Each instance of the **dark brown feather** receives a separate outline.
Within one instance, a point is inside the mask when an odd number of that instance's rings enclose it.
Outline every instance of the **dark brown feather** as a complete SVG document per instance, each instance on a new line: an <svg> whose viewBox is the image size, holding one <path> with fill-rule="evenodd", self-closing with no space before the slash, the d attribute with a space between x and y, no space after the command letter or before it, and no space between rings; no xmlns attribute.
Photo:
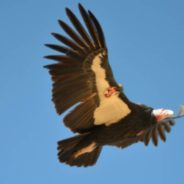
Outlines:
<svg viewBox="0 0 184 184"><path fill-rule="evenodd" d="M83 48L78 45L71 40L60 34L56 33L52 33L52 34L55 38L69 47L80 53L85 54L86 54L86 53Z"/></svg>
<svg viewBox="0 0 184 184"><path fill-rule="evenodd" d="M66 47L61 46L53 44L46 44L44 45L52 49L63 53L69 56L74 57L81 58L81 60L84 59L84 55L82 55L82 54L70 49Z"/></svg>
<svg viewBox="0 0 184 184"><path fill-rule="evenodd" d="M171 131L171 128L169 124L167 123L163 123L163 126L168 133Z"/></svg>
<svg viewBox="0 0 184 184"><path fill-rule="evenodd" d="M73 29L63 21L61 20L59 20L59 23L60 25L67 34L76 42L82 47L83 47L87 50L88 50L88 46L87 45L80 37L74 30L73 32Z"/></svg>
<svg viewBox="0 0 184 184"><path fill-rule="evenodd" d="M122 149L127 147L130 146L130 145L140 141L140 137L138 136L134 136L136 137L129 138L125 138L121 141L115 144L116 146L122 148Z"/></svg>
<svg viewBox="0 0 184 184"><path fill-rule="evenodd" d="M163 126L164 125L159 125L158 128L158 133L161 139L161 140L165 142L166 141L166 137L165 132Z"/></svg>
<svg viewBox="0 0 184 184"><path fill-rule="evenodd" d="M50 72L52 71L49 72L51 75L52 80L54 81L53 83L53 85L55 81L56 83L58 80L63 79L63 80L70 77L70 76L74 76L72 77L77 76L78 76L79 72L78 70L73 70L75 71L62 71L62 74L60 71L60 73L57 71L56 71L52 72L54 71Z"/></svg>
<svg viewBox="0 0 184 184"><path fill-rule="evenodd" d="M97 29L96 31L95 27L90 18L89 15L83 7L82 5L79 5L79 8L84 21L89 32L94 42L95 46L96 49L100 48L100 45L98 40Z"/></svg>
<svg viewBox="0 0 184 184"><path fill-rule="evenodd" d="M70 128L72 131L77 132L75 131L80 132L85 129L87 130L93 126L94 119L93 118L93 113L96 107L96 105L93 99L94 98L92 98L80 104L64 118L64 122L66 126Z"/></svg>
<svg viewBox="0 0 184 184"><path fill-rule="evenodd" d="M154 127L152 131L152 141L156 147L158 144L158 136L157 127Z"/></svg>
<svg viewBox="0 0 184 184"><path fill-rule="evenodd" d="M149 144L152 134L152 129L150 129L147 131L146 132L144 136L144 144L147 146Z"/></svg>
<svg viewBox="0 0 184 184"><path fill-rule="evenodd" d="M172 126L176 125L175 124L174 120L169 120L169 124Z"/></svg>
<svg viewBox="0 0 184 184"><path fill-rule="evenodd" d="M59 158L60 162L64 162L72 166L74 165L77 166L84 166L84 167L95 164L100 153L102 147L98 146L93 150L91 152L85 153L77 157L75 157L75 153L79 152L80 150L85 148L86 147L91 144L91 140L86 137L89 135L83 134L77 136L64 140L58 142L58 160Z"/></svg>
<svg viewBox="0 0 184 184"><path fill-rule="evenodd" d="M78 32L83 38L91 49L94 49L93 43L90 38L88 34L85 30L84 28L78 19L69 8L66 8L66 12L70 20L71 21L75 28Z"/></svg>
<svg viewBox="0 0 184 184"><path fill-rule="evenodd" d="M53 75L62 75L63 73L67 73L67 72L69 73L76 72L80 73L78 72L82 72L82 70L81 66L74 62L75 63L60 63L48 65L45 66L45 68L49 69L49 72Z"/></svg>
<svg viewBox="0 0 184 184"><path fill-rule="evenodd" d="M54 102L56 106L57 112L60 114L69 108L73 105L74 105L79 102L83 101L91 95L91 91L90 91L86 88L85 88L78 90L73 90L73 88L69 88L67 89L69 90L63 89L59 92L55 94L56 93L53 93L53 97L52 99Z"/></svg>
<svg viewBox="0 0 184 184"><path fill-rule="evenodd" d="M72 89L72 91L77 90L79 90L83 88L87 88L88 87L86 82L85 78L81 77L81 78L71 80L71 82L65 82L59 81L54 83L53 93L60 93L60 90L65 90Z"/></svg>
<svg viewBox="0 0 184 184"><path fill-rule="evenodd" d="M57 78L53 84L53 88L59 86L57 85L61 85L61 86L65 84L66 83L75 83L76 79L78 81L80 81L86 78L88 76L85 74L79 73L79 74L68 76L69 75L65 76L67 75L60 76ZM86 80L85 81L86 83Z"/></svg>
<svg viewBox="0 0 184 184"><path fill-rule="evenodd" d="M101 27L98 21L91 11L87 11L89 12L89 16L90 16L96 28L98 37L98 40L100 44L101 49L102 48L106 48L106 46L103 32Z"/></svg>
<svg viewBox="0 0 184 184"><path fill-rule="evenodd" d="M49 56L45 56L45 58L57 61L62 62L68 63L71 62L76 61L77 62L81 62L81 58L67 56L65 55L47 55Z"/></svg>

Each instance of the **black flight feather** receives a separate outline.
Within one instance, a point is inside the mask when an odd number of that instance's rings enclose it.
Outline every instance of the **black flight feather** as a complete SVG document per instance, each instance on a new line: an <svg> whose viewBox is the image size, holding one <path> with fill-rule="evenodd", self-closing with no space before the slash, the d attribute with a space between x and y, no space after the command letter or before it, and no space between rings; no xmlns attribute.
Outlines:
<svg viewBox="0 0 184 184"><path fill-rule="evenodd" d="M60 20L58 21L60 25L71 38L82 47L88 50L88 48L86 44L74 30L68 25L64 22L64 21Z"/></svg>
<svg viewBox="0 0 184 184"><path fill-rule="evenodd" d="M96 107L96 104L95 104L93 99L89 99L80 104L64 118L64 122L67 127L70 127L71 130L75 132L81 132L81 131L86 129L87 130L93 126L94 119L93 118L93 113Z"/></svg>
<svg viewBox="0 0 184 184"><path fill-rule="evenodd" d="M85 52L82 47L77 44L71 40L60 34L56 33L52 33L53 36L58 40L69 47L76 51L80 53L80 52L85 54Z"/></svg>
<svg viewBox="0 0 184 184"><path fill-rule="evenodd" d="M161 139L161 140L165 142L166 141L166 137L165 132L163 126L164 125L160 125L159 127L158 125L158 132Z"/></svg>
<svg viewBox="0 0 184 184"><path fill-rule="evenodd" d="M100 44L101 49L102 48L106 48L106 46L103 32L101 27L98 21L91 11L88 11L89 15L91 18L91 19L93 22L95 26L97 31L96 31L98 36L98 40Z"/></svg>
<svg viewBox="0 0 184 184"><path fill-rule="evenodd" d="M78 32L83 38L92 50L93 49L94 49L93 43L88 34L78 19L72 11L68 8L66 8L66 12L70 20L74 26L75 28Z"/></svg>
<svg viewBox="0 0 184 184"><path fill-rule="evenodd" d="M81 53L79 53L66 47L61 46L53 44L46 44L44 45L52 49L65 54L72 57L76 57L82 59L80 60L84 59L84 55Z"/></svg>
<svg viewBox="0 0 184 184"><path fill-rule="evenodd" d="M91 19L90 18L89 14L86 11L81 4L80 6L79 4L79 8L84 21L89 32L91 36L91 38L92 38L95 45L96 50L97 49L101 47L100 46L98 39L97 31Z"/></svg>

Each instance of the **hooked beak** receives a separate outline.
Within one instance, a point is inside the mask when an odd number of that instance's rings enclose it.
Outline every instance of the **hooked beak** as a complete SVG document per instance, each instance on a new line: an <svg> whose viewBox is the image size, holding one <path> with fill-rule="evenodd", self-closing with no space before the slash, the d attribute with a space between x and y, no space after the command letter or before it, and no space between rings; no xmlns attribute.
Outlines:
<svg viewBox="0 0 184 184"><path fill-rule="evenodd" d="M172 118L174 114L175 113L171 110L165 109L154 109L152 112L152 113L155 117L158 123L159 122L163 120L168 118Z"/></svg>

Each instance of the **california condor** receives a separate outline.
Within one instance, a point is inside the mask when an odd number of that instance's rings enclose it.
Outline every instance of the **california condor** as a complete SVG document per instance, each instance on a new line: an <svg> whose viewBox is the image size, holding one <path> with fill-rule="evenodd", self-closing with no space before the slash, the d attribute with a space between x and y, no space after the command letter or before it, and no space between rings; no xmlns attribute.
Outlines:
<svg viewBox="0 0 184 184"><path fill-rule="evenodd" d="M55 38L62 43L62 45L46 44L46 46L61 53L58 55L50 55L45 58L55 60L56 63L45 66L49 71L52 77L53 85L52 93L53 93L52 99L55 105L58 114L61 114L67 110L71 110L64 118L64 124L78 135L71 138L59 141L58 144L58 156L59 160L72 166L89 166L95 164L104 145L110 145L124 148L138 142L142 142L147 146L151 140L156 147L159 137L162 141L166 141L166 132L170 132L171 128L174 124L174 119L178 117L173 115L173 111L165 109L154 109L145 105L135 103L129 100L125 94L122 87L115 80L110 66L108 60L108 52L103 32L101 27L97 19L91 11L85 10L83 6L79 3L79 10L85 25L85 27L70 9L66 8L66 13L74 28L72 28L62 20L59 20L60 27L67 33L68 37L62 35L57 33L51 33ZM180 117L183 116L184 107L181 107Z"/></svg>

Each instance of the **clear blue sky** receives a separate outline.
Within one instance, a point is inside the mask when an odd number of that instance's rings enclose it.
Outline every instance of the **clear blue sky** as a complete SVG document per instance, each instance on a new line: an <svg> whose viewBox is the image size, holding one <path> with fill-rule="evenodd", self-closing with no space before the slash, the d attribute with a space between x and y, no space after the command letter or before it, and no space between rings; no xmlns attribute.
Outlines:
<svg viewBox="0 0 184 184"><path fill-rule="evenodd" d="M104 149L96 166L89 168L76 168L60 164L57 159L56 141L71 136L71 132L62 125L62 118L57 115L51 100L51 80L46 70L41 67L48 62L42 56L54 53L42 45L46 43L57 43L50 35L50 32L61 32L56 20L60 18L68 22L64 9L67 5L79 15L77 8L78 1L70 0L32 0L28 1L22 0L11 1L7 0L1 0L0 6L0 82L1 86L0 97L0 184L37 184L78 183L82 184L107 183L120 183L137 184L141 183L158 184L164 183L171 184L184 184L184 143L184 119L178 120L176 125L168 136L166 143L159 142L158 149L151 144L148 148L141 143L123 150L110 147ZM134 101L150 105L156 108L165 107L177 111L178 106L184 102L184 86L183 82L184 76L184 1L180 0L119 0L115 1L81 0L80 2L97 16L103 26L109 50L110 62L118 82L124 84L126 94Z"/></svg>

